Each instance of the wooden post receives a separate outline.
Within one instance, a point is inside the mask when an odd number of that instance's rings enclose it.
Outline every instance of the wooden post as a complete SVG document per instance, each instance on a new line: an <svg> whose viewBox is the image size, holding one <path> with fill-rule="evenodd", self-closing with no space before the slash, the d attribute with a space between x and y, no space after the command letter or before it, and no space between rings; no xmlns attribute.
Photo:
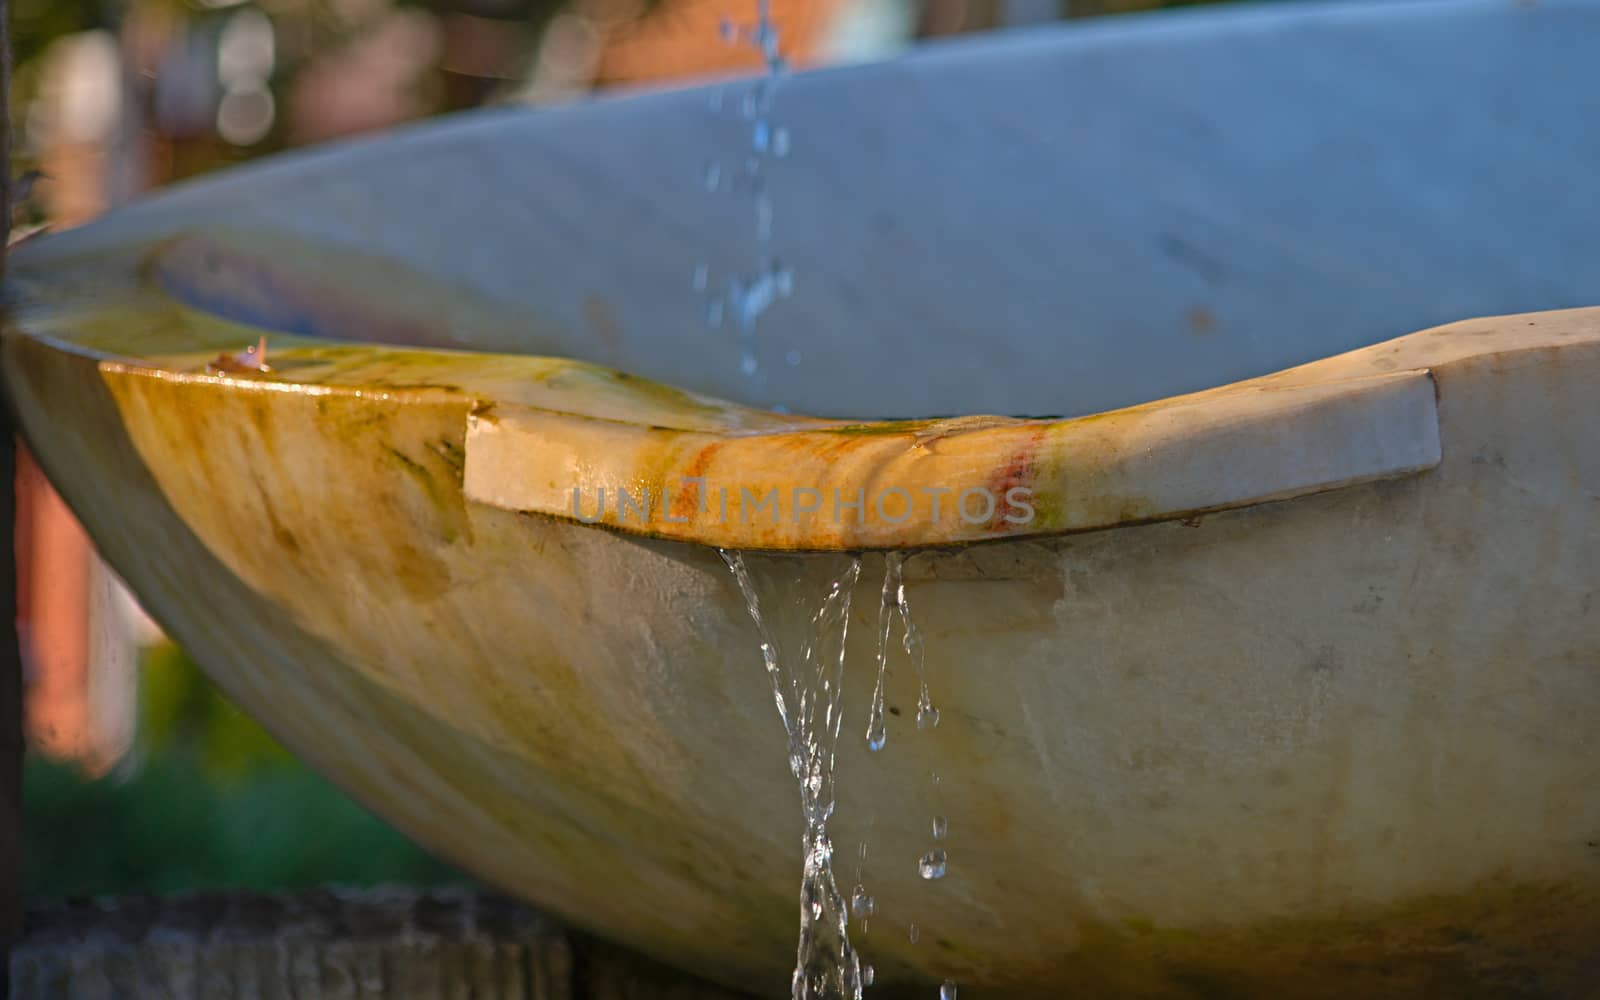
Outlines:
<svg viewBox="0 0 1600 1000"><path fill-rule="evenodd" d="M21 932L23 899L22 870L22 761L24 748L22 710L23 680L20 649L16 632L15 491L15 440L8 402L0 386L0 532L4 532L0 548L0 999L9 995L9 959L11 948ZM0 278L4 274L5 251L9 240L11 216L11 132L9 114L11 63L9 0L0 0Z"/></svg>

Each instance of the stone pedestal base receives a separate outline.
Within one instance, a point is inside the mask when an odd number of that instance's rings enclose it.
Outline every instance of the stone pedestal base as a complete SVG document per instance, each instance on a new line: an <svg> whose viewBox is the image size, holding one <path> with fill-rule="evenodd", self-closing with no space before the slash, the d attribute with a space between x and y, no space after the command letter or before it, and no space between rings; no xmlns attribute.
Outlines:
<svg viewBox="0 0 1600 1000"><path fill-rule="evenodd" d="M169 897L132 897L36 908L29 912L25 936L11 957L11 1000L328 1000L438 998L473 1000L738 1000L737 996L576 933L521 905L467 890L320 890L291 894L205 892Z"/></svg>

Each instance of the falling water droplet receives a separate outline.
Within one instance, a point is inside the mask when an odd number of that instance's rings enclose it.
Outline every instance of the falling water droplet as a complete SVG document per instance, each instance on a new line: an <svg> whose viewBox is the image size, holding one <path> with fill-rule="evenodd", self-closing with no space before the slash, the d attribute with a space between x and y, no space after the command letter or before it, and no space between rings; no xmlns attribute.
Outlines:
<svg viewBox="0 0 1600 1000"><path fill-rule="evenodd" d="M957 1000L957 984L952 980L947 979L941 986L939 994L940 1000Z"/></svg>
<svg viewBox="0 0 1600 1000"><path fill-rule="evenodd" d="M702 292L707 288L709 275L709 266L703 263L696 266L693 273L693 287L695 291Z"/></svg>
<svg viewBox="0 0 1600 1000"><path fill-rule="evenodd" d="M802 361L802 356L800 351L792 349L785 354L785 363L790 367L796 367L800 365Z"/></svg>
<svg viewBox="0 0 1600 1000"><path fill-rule="evenodd" d="M871 987L875 978L875 972L873 966L869 964L865 964L862 968L861 973L862 985L865 987Z"/></svg>
<svg viewBox="0 0 1600 1000"><path fill-rule="evenodd" d="M929 880L941 879L945 874L947 866L947 858L945 850L936 848L923 855L918 863L918 871L922 878Z"/></svg>
<svg viewBox="0 0 1600 1000"><path fill-rule="evenodd" d="M919 931L918 927L914 922L908 926L908 938L910 942L914 944L917 943L919 936Z"/></svg>
<svg viewBox="0 0 1600 1000"><path fill-rule="evenodd" d="M858 884L854 889L852 895L852 911L858 918L864 918L872 915L875 911L875 900L867 892L864 885Z"/></svg>
<svg viewBox="0 0 1600 1000"><path fill-rule="evenodd" d="M756 204L757 228L757 238L763 242L769 241L772 233L773 211L771 199L763 192L757 199Z"/></svg>
<svg viewBox="0 0 1600 1000"><path fill-rule="evenodd" d="M932 832L935 840L943 840L947 834L947 818L942 815L935 815L932 821Z"/></svg>
<svg viewBox="0 0 1600 1000"><path fill-rule="evenodd" d="M917 714L917 724L919 729L931 729L938 726L940 719L940 713L938 709L930 704L919 706Z"/></svg>
<svg viewBox="0 0 1600 1000"><path fill-rule="evenodd" d="M750 124L749 148L740 167L737 160L724 164L707 162L701 182L708 192L731 190L751 197L757 242L764 245L773 242L774 208L765 177L769 160L786 155L792 142L789 130L772 122L771 110L785 65L782 59L779 30L770 19L770 0L757 0L757 17L753 24L743 25L724 17L719 20L719 31L725 42L758 48L768 72L737 98L739 115ZM790 298L794 289L792 271L768 261L760 270L730 282L719 304L707 306L707 326L720 327L726 319L740 333L740 369L758 391L765 388L768 380L757 361L754 340L756 322L777 300ZM712 91L708 98L713 111L722 109L724 102L721 89ZM789 366L799 365L799 352L787 351L782 355ZM705 287L697 276L696 290L704 292Z"/></svg>
<svg viewBox="0 0 1600 1000"><path fill-rule="evenodd" d="M708 96L708 107L711 112L718 113L722 110L723 104L723 92L719 89L713 89Z"/></svg>
<svg viewBox="0 0 1600 1000"><path fill-rule="evenodd" d="M768 22L763 21L754 32L754 40L760 48L765 58L769 61L777 56L779 33L775 27Z"/></svg>

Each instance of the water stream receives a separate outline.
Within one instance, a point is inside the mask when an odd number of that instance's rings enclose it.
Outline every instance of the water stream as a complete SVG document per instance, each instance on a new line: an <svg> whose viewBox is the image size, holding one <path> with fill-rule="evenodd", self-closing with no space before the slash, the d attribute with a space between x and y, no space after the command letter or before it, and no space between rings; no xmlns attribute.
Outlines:
<svg viewBox="0 0 1600 1000"><path fill-rule="evenodd" d="M760 639L760 649L778 712L787 734L790 771L798 782L804 826L799 936L792 986L792 1000L859 1000L863 990L862 971L848 934L849 910L833 876L833 845L826 828L835 806L835 751L842 721L841 696L851 597L862 566L859 556L842 558L842 568L831 574L821 599L810 615L809 631L798 654L782 649L768 610L763 608L759 590L742 552L721 552L737 584Z"/></svg>
<svg viewBox="0 0 1600 1000"><path fill-rule="evenodd" d="M790 563L825 567L819 594L817 580L804 572L798 581L782 579L784 599L804 611L799 652L783 649L775 622L792 607L776 606L770 591L765 599L744 553L724 550L721 554L738 587L758 635L761 657L786 736L789 767L799 786L803 820L799 942L792 984L792 1000L858 1000L875 979L872 965L863 962L849 935L852 916L862 936L878 906L862 880L869 843L860 843L850 899L841 895L833 868L834 848L827 829L835 807L836 749L844 714L842 696L851 596L861 572L860 556L786 557ZM903 579L904 553L887 552L878 610L875 659L877 674L868 717L867 746L876 753L886 745L885 688L891 634L897 621L902 631L902 647L915 666L918 688L918 730L933 729L939 718L930 698L922 656L922 637L912 621ZM946 875L948 820L937 808L938 775L930 775L936 808L931 824L934 845L916 861L918 875L929 881ZM956 983L947 979L939 991L944 1000L955 997ZM909 941L917 943L919 927L908 924Z"/></svg>
<svg viewBox="0 0 1600 1000"><path fill-rule="evenodd" d="M888 659L890 634L896 619L901 623L903 650L913 663L919 686L916 718L918 729L931 729L938 725L940 717L938 709L933 705L926 678L923 639L912 619L903 579L904 553L891 551L885 554L885 573L880 595L876 658L877 676L866 733L867 748L875 752L883 749L887 742L884 690Z"/></svg>
<svg viewBox="0 0 1600 1000"><path fill-rule="evenodd" d="M741 372L759 386L764 384L756 343L757 322L776 303L793 295L794 275L771 251L775 207L768 182L772 162L787 157L791 144L790 132L772 117L773 99L787 65L781 53L779 31L771 21L769 0L758 0L757 21L746 27L724 18L721 30L724 42L751 46L759 51L766 71L738 103L739 116L749 125L748 144L737 172L727 170L719 160L706 162L701 181L710 194L729 189L750 196L758 251L754 267L713 286L709 265L697 264L692 277L695 290L706 297L705 320L709 327L718 328L731 321L739 337ZM723 110L721 90L713 91L709 106L714 113ZM785 363L798 366L801 353L792 349L785 353Z"/></svg>
<svg viewBox="0 0 1600 1000"><path fill-rule="evenodd" d="M786 735L790 771L798 782L804 823L798 945L791 1000L858 1000L875 979L873 966L862 962L849 935L852 914L863 937L878 904L862 882L868 844L861 842L850 900L840 893L833 868L833 845L827 829L835 807L835 751L844 715L841 700L851 596L861 570L860 556L836 557L798 653L780 648L772 607L764 607L757 582L743 553L724 550L721 554L735 580L760 639L761 656ZM758 251L754 268L716 283L707 263L695 265L692 288L706 299L706 325L718 329L731 320L739 336L741 371L759 388L766 386L755 337L758 320L778 302L794 294L794 273L772 253L773 203L768 182L771 164L789 154L789 131L772 118L773 97L786 67L767 0L757 0L757 22L744 27L724 18L721 35L730 44L748 44L760 50L766 72L738 102L739 114L749 127L747 151L737 172L714 160L705 163L701 182L709 194L732 189L751 197ZM875 681L866 730L867 747L875 753L886 747L885 690L891 634L898 621L904 653L913 665L918 686L916 720L918 730L932 730L941 720L926 679L923 638L913 621L903 579L904 553L888 552L879 596ZM949 862L943 843L948 824L934 799L933 846L916 861L918 874L927 881L943 878ZM947 979L939 990L940 1000L955 1000L957 984ZM723 110L723 92L714 90L709 100L712 112ZM784 354L787 365L799 365L801 354L793 348ZM807 588L802 584L791 598L805 603ZM916 923L907 928L912 944L918 939ZM931 776L935 797L939 778Z"/></svg>

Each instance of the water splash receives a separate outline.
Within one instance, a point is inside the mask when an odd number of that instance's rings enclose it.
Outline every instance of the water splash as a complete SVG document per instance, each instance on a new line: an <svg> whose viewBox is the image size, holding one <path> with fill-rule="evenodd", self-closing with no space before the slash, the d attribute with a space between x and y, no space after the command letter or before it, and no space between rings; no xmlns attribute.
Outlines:
<svg viewBox="0 0 1600 1000"><path fill-rule="evenodd" d="M797 659L784 656L768 617L763 612L755 581L742 553L724 550L720 554L734 577L759 636L761 654L788 742L789 767L799 786L804 826L799 938L792 987L792 1000L861 1000L863 986L861 965L848 937L849 909L837 886L832 867L833 847L826 827L834 809L835 750L842 723L841 698L851 596L860 572L860 557L851 557L830 580L820 604L811 615L807 636Z"/></svg>

